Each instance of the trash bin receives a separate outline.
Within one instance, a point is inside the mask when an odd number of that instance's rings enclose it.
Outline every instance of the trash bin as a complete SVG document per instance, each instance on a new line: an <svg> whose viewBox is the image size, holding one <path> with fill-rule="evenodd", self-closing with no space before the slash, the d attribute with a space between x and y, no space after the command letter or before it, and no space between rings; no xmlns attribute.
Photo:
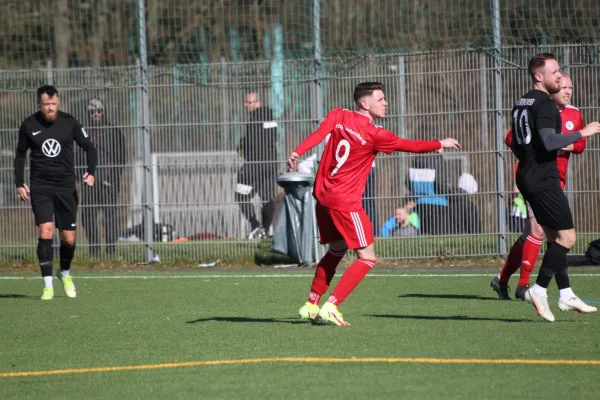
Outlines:
<svg viewBox="0 0 600 400"><path fill-rule="evenodd" d="M284 189L285 193L280 211L274 226L273 242L270 251L287 255L302 265L313 263L313 241L317 238L314 213L315 207L313 200L312 193L314 178L312 174L296 172L288 172L278 176L277 183Z"/></svg>

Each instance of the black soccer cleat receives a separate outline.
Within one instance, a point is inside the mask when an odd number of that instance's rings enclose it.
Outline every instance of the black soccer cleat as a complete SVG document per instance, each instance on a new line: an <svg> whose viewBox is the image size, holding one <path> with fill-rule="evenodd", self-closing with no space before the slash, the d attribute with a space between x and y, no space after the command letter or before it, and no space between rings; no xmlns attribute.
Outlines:
<svg viewBox="0 0 600 400"><path fill-rule="evenodd" d="M512 300L508 294L509 290L509 286L501 282L499 278L498 277L494 277L491 282L490 285L493 290L497 293L500 300Z"/></svg>
<svg viewBox="0 0 600 400"><path fill-rule="evenodd" d="M515 292L515 297L523 301L526 301L525 296L526 291L530 289L530 286L528 285L518 286Z"/></svg>

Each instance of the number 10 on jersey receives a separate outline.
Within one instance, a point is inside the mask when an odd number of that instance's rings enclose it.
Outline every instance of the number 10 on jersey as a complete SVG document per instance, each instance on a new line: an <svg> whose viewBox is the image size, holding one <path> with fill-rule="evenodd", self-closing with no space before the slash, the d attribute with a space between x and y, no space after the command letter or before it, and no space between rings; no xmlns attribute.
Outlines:
<svg viewBox="0 0 600 400"><path fill-rule="evenodd" d="M513 114L513 131L519 145L526 145L530 143L532 138L531 131L529 123L529 114L526 108L516 109Z"/></svg>
<svg viewBox="0 0 600 400"><path fill-rule="evenodd" d="M335 167L331 173L331 176L334 176L348 159L350 151L350 144L347 139L342 139L338 144L335 155L337 163L336 167Z"/></svg>

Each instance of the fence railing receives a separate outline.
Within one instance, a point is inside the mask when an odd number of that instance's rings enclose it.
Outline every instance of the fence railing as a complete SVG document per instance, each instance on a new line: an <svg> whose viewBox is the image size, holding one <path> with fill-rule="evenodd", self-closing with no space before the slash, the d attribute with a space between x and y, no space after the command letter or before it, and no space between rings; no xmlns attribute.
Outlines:
<svg viewBox="0 0 600 400"><path fill-rule="evenodd" d="M62 109L78 118L91 132L123 136L123 148L117 148L111 140L100 157L99 177L108 171L119 176L118 187L99 184L96 193L81 192L78 256L122 257L131 262L146 262L159 256L161 260L210 260L252 255L256 247L256 239L247 239L251 227L242 214L234 192L238 171L243 161L236 149L246 130L247 116L243 101L248 92L258 92L264 104L273 109L278 128L276 161L256 161L275 165L275 171L284 172L286 155L317 126L327 110L337 107L352 108L351 90L359 81L383 81L390 106L388 117L379 123L403 137L413 139L456 137L463 145L463 151L442 154L446 171L448 208L444 210L449 227L440 234L411 237L385 237L378 241L378 255L392 259L434 257L446 251L459 256L484 256L505 254L522 221L511 217L514 195L513 156L503 143L512 102L529 89L529 78L520 66L541 49L534 47L502 48L502 61L485 51L468 50L321 60L319 75L315 75L314 60L225 63L147 67L147 80L141 66L87 69L0 71L0 106L0 220L0 262L35 258L36 232L30 206L16 200L12 166L19 122L36 110L34 88L49 82L59 87ZM596 206L600 189L600 146L595 138L590 139L584 154L572 156L567 189L580 239L574 253L583 253L586 243L599 236L600 216ZM395 211L413 199L406 184L408 171L416 155L396 154L378 157L365 196L365 206L375 225L376 237ZM547 47L557 55L574 81L573 104L582 111L585 121L600 120L598 45L579 45ZM106 116L98 126L88 119L87 104L93 97L104 100ZM477 191L466 195L458 186L462 174L470 174L477 183ZM257 210L267 199L254 198L253 203ZM257 179L272 180L276 177L267 174ZM121 151L123 155L116 164L113 157Z"/></svg>

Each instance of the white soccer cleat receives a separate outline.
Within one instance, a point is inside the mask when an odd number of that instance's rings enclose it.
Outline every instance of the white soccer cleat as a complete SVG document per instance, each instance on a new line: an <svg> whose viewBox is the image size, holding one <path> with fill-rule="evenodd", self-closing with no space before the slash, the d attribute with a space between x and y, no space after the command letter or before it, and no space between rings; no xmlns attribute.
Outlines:
<svg viewBox="0 0 600 400"><path fill-rule="evenodd" d="M586 304L578 297L573 297L569 299L560 299L558 302L558 306L560 310L564 312L576 310L582 314L588 313L597 312L597 308Z"/></svg>
<svg viewBox="0 0 600 400"><path fill-rule="evenodd" d="M547 296L545 297L541 297L535 296L533 292L533 287L525 292L524 296L526 301L534 305L539 316L540 316L548 321L553 322L555 321L554 315L552 313L550 309Z"/></svg>

